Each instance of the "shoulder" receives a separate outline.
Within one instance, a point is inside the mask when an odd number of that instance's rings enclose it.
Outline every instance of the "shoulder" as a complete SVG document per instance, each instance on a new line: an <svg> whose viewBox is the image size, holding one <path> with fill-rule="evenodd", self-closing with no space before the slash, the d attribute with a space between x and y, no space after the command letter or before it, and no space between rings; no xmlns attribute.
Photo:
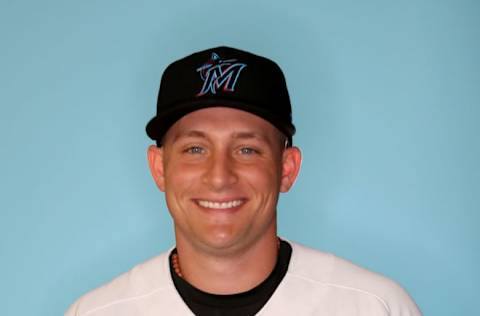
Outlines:
<svg viewBox="0 0 480 316"><path fill-rule="evenodd" d="M157 296L158 294L169 290L171 280L169 276L168 259L168 252L165 252L143 263L136 266L129 271L117 277L104 285L89 292L78 299L75 303L71 305L65 316L108 315L115 315L113 311L119 308L128 310L129 306L141 300L147 300L152 296Z"/></svg>
<svg viewBox="0 0 480 316"><path fill-rule="evenodd" d="M291 261L288 273L291 277L316 286L321 287L323 291L327 291L332 294L332 298L337 298L342 297L342 299L351 298L360 302L369 302L369 304L377 304L386 310L389 315L421 315L416 305L406 291L396 282L386 277L368 270L336 256L332 254L326 253L303 246L296 243L290 242L293 248Z"/></svg>

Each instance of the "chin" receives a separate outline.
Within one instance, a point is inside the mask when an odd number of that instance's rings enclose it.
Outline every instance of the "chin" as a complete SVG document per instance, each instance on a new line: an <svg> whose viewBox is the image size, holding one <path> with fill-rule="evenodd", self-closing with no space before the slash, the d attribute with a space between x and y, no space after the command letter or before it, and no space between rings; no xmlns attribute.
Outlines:
<svg viewBox="0 0 480 316"><path fill-rule="evenodd" d="M239 242L239 236L230 233L209 231L208 239L203 239L203 244L212 249L212 250L223 251L234 248Z"/></svg>

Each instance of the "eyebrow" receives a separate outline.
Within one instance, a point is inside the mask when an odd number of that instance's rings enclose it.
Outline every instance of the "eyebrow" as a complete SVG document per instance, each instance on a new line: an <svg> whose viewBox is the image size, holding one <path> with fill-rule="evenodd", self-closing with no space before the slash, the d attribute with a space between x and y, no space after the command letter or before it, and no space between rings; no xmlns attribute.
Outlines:
<svg viewBox="0 0 480 316"><path fill-rule="evenodd" d="M256 139L262 141L267 141L266 137L259 133L247 131L243 132L234 132L231 137L231 138L236 139ZM182 132L181 132L175 135L174 140L175 141L181 138L201 138L205 139L208 138L206 133L203 132L198 130L190 130Z"/></svg>
<svg viewBox="0 0 480 316"><path fill-rule="evenodd" d="M232 135L232 138L237 139L257 139L262 141L266 141L266 137L261 134L254 132L237 132Z"/></svg>
<svg viewBox="0 0 480 316"><path fill-rule="evenodd" d="M179 139L180 138L186 137L197 138L207 138L206 134L203 132L195 130L188 130L190 131L181 132L175 135L174 140L175 141Z"/></svg>

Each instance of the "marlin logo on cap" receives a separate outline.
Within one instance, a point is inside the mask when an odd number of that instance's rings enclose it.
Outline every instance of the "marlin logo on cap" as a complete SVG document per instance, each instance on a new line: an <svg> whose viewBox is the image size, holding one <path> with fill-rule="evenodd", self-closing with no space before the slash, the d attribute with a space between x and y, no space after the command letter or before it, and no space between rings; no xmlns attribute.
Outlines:
<svg viewBox="0 0 480 316"><path fill-rule="evenodd" d="M212 53L210 60L200 67L196 69L204 83L201 90L196 96L201 96L211 92L212 94L216 94L217 90L221 88L226 92L234 92L236 83L241 71L247 66L245 63L240 63L235 59L222 60L218 54Z"/></svg>

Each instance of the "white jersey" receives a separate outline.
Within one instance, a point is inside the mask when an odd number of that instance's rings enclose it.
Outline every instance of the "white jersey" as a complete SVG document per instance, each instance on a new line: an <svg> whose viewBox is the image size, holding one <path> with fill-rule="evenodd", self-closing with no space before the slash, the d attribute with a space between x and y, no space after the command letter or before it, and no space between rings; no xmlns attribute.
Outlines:
<svg viewBox="0 0 480 316"><path fill-rule="evenodd" d="M421 313L411 298L398 284L387 278L364 269L338 257L289 242L292 247L292 254L287 273L269 300L257 314L267 316L301 316L305 315L334 316L420 316ZM107 284L88 293L75 302L64 316L126 316L193 315L178 293L171 278L169 262L169 251L135 267Z"/></svg>

